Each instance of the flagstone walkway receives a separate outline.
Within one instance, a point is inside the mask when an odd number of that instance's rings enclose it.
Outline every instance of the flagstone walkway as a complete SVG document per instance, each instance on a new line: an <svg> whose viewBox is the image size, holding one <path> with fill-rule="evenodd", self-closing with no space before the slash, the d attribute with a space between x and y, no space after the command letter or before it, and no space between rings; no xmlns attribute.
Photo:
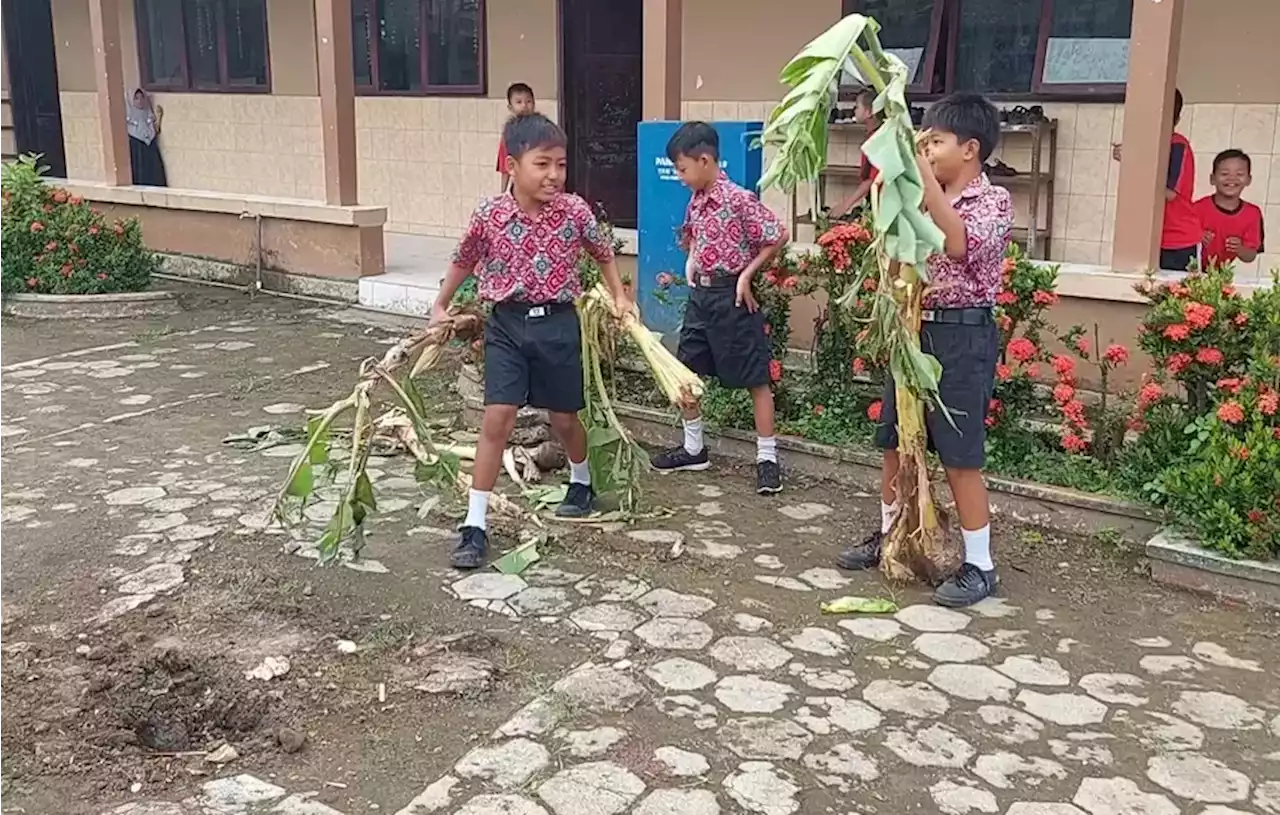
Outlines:
<svg viewBox="0 0 1280 815"><path fill-rule="evenodd" d="M148 341L73 343L14 360L5 328L4 403L5 660L27 653L15 647L10 608L40 609L41 624L18 629L62 660L93 659L95 638L122 626L147 623L151 607L178 607L191 593L221 591L217 576L237 547L255 547L262 562L376 608L380 598L403 592L444 605L399 607L409 626L446 616L461 636L502 627L554 666L550 675L498 697L506 707L491 711L480 661L461 654L437 667L432 690L478 689L410 735L394 725L427 702L421 679L397 681L410 656L369 652L369 670L385 671L383 717L333 708L327 734L299 755L257 755L250 771L194 759L207 775L181 794L152 795L147 788L74 811L128 815L349 815L377 810L405 815L619 815L993 813L1005 815L1280 815L1280 656L1274 616L1219 605L1149 585L1134 558L1099 541L1078 541L997 521L997 544L1006 582L1001 596L964 612L933 607L921 589L892 589L873 575L846 575L828 566L838 540L858 533L875 516L875 498L820 483L795 483L776 501L755 496L741 469L650 480L647 497L672 515L629 528L572 529L522 576L451 571L444 563L449 520L416 515L423 498L405 459L377 457L371 468L380 505L363 559L317 573L310 542L328 517L324 504L308 512L310 527L296 538L272 526L268 511L276 482L296 448L287 438L250 452L220 443L232 431L301 421L303 403L316 408L341 395L359 348L376 354L378 339L309 311L294 323L200 318ZM277 636L272 645L301 668L270 686L283 696L313 692L307 678L359 656L325 632L300 634L292 652ZM844 594L895 598L901 609L889 615L822 615L818 604ZM361 754L361 740L381 727L404 763L382 769ZM93 679L81 669L62 698L93 696ZM61 598L75 598L55 621L48 617Z"/></svg>

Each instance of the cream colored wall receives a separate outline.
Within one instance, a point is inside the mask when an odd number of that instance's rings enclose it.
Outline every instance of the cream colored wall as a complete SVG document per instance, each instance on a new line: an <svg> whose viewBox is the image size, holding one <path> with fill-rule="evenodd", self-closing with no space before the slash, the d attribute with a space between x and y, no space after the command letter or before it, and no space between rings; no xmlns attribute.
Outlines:
<svg viewBox="0 0 1280 815"><path fill-rule="evenodd" d="M486 7L488 97L505 100L506 87L515 82L524 82L532 87L544 112L550 112L549 101L558 97L558 29L557 0L487 0Z"/></svg>

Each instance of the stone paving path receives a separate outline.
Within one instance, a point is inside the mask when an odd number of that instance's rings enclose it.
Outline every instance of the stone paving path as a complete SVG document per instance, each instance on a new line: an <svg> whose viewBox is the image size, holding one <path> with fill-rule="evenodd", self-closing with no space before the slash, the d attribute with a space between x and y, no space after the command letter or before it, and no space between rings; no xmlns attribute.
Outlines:
<svg viewBox="0 0 1280 815"><path fill-rule="evenodd" d="M681 482L686 501L666 528L608 531L660 552L687 540L687 558L745 579L694 579L679 570L649 569L642 575L556 556L520 576L436 570L441 589L484 613L519 618L533 630L598 640L597 654L530 699L493 732L483 732L444 776L415 780L416 795L381 802L380 809L407 815L712 815L716 813L883 815L916 811L1018 815L1280 815L1280 656L1258 643L1224 644L1120 604L1112 609L1070 607L1054 597L998 597L964 613L937 608L909 593L896 615L834 617L817 614L820 599L885 591L873 577L855 579L823 565L827 557L794 555L795 542L824 538L850 511L821 502L823 489L793 492L763 511L743 485L705 479ZM321 502L306 513L312 525L293 541L268 518L272 486L297 446L282 443L251 454L212 445L176 447L165 462L59 457L57 467L102 469L106 481L98 493L60 502L33 483L5 493L4 523L38 527L52 517L94 512L129 521L134 530L106 544L114 592L104 596L89 622L101 624L182 589L189 564L216 535L273 536L303 558L332 508ZM106 426L125 413L205 395L168 395L127 385L134 372L163 366L182 382L226 369L226 361L282 379L321 368L281 372L254 342L254 326L231 323L185 333L157 347L62 355L5 369L6 398L27 397L31 413L7 416L1 434L11 442L58 448L87 421ZM339 811L263 779L242 775L216 779L184 802L140 801L108 810L114 815L331 815ZM401 537L444 541L450 532L414 518L418 489L406 460L376 458L369 473L378 485L380 513ZM394 542L371 545L368 558L345 564L366 580L396 580ZM262 423L300 422L302 405L279 400L263 407ZM64 424L57 421L71 399L88 403ZM23 425L30 415L42 416L38 432Z"/></svg>

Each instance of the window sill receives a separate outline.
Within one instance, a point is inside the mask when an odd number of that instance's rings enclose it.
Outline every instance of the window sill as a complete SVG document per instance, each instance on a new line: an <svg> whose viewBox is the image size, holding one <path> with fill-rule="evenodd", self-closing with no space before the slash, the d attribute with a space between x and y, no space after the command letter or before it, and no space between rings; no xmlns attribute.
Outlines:
<svg viewBox="0 0 1280 815"><path fill-rule="evenodd" d="M433 88L422 90L376 90L372 88L356 86L354 95L370 97L426 98L483 97L487 96L487 90L480 87L469 86L464 88L452 89Z"/></svg>
<svg viewBox="0 0 1280 815"><path fill-rule="evenodd" d="M139 86L148 93L171 94L206 94L261 95L272 94L271 86L251 87L232 86L223 88L191 88L176 86L144 85Z"/></svg>

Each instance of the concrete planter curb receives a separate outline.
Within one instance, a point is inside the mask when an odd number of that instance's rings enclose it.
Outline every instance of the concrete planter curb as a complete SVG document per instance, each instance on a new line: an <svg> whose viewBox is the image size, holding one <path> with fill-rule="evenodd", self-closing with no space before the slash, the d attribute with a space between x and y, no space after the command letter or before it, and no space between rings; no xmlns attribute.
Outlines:
<svg viewBox="0 0 1280 815"><path fill-rule="evenodd" d="M2 301L4 315L37 319L112 319L177 314L183 309L175 292L164 290L102 294L72 295L40 294L7 294Z"/></svg>
<svg viewBox="0 0 1280 815"><path fill-rule="evenodd" d="M1145 552L1150 561L1152 578L1159 583L1254 605L1280 609L1280 563L1248 560L1234 560L1204 548L1193 541L1164 530L1152 537L1146 545Z"/></svg>

